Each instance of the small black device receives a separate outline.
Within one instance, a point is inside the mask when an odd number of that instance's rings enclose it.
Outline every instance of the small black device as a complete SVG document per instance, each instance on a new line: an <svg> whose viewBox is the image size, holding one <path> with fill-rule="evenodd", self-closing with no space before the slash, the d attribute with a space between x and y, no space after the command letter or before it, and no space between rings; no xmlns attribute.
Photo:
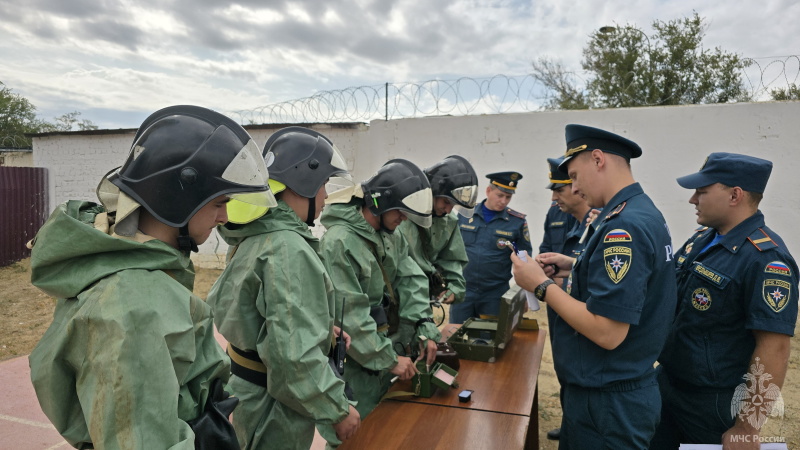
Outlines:
<svg viewBox="0 0 800 450"><path fill-rule="evenodd" d="M342 306L342 316L339 336L336 337L335 344L332 353L332 357L335 368L341 377L344 373L344 365L346 354L346 343L344 337L343 323L344 305L345 299L343 299Z"/></svg>
<svg viewBox="0 0 800 450"><path fill-rule="evenodd" d="M473 391L474 390L462 390L459 394L459 402L464 403L470 402L471 400L471 395Z"/></svg>

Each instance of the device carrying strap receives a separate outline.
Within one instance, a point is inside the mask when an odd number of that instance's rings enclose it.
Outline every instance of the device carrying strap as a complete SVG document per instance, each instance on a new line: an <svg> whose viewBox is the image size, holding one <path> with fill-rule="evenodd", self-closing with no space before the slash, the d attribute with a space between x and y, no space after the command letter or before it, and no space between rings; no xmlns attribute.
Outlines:
<svg viewBox="0 0 800 450"><path fill-rule="evenodd" d="M387 273L383 265L380 257L378 256L376 247L374 243L370 241L368 241L375 259L381 270L385 285L387 289L389 297L389 304L386 308L386 312L388 328L388 335L392 335L399 329L399 303L395 294Z"/></svg>

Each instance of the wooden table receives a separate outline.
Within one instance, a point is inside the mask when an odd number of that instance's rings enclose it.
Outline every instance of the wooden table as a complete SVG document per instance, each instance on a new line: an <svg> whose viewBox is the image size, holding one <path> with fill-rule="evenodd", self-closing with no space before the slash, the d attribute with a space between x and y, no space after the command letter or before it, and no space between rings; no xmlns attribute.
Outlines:
<svg viewBox="0 0 800 450"><path fill-rule="evenodd" d="M417 448L471 448L538 449L538 374L546 338L546 331L517 330L502 356L494 364L461 359L458 377L459 388L445 391L440 389L429 399L411 396L394 398L384 401L365 419L356 435L338 448L347 449L379 448L384 449ZM389 391L411 391L411 381L398 381ZM471 403L458 402L458 393L464 389L473 390ZM459 325L448 325L442 332L443 340L452 334Z"/></svg>

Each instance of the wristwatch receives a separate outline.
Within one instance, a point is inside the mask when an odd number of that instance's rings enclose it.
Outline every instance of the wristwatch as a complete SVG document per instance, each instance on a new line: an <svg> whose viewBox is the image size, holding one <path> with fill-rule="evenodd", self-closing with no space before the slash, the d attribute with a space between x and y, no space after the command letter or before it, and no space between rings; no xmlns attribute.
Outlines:
<svg viewBox="0 0 800 450"><path fill-rule="evenodd" d="M549 285L555 284L554 280L548 279L535 288L534 293L535 296L538 300L543 301L546 294L546 290Z"/></svg>

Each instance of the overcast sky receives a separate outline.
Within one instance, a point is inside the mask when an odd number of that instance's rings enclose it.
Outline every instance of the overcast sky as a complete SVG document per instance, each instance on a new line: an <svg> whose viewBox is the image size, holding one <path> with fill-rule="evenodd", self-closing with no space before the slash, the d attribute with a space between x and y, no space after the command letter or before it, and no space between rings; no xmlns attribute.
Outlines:
<svg viewBox="0 0 800 450"><path fill-rule="evenodd" d="M630 1L554 0L535 1L443 0L372 1L368 0L225 1L197 0L0 0L0 81L32 102L45 121L75 110L102 128L136 128L148 114L162 107L182 103L196 104L223 111L243 110L312 95L316 92L392 82L529 74L531 61L544 56L559 59L567 67L580 71L581 51L591 32L604 25L635 24L650 34L653 19L666 21L691 16L694 10L707 20L706 48L716 47L748 57L765 58L800 54L799 28L800 2L789 0Z"/></svg>

